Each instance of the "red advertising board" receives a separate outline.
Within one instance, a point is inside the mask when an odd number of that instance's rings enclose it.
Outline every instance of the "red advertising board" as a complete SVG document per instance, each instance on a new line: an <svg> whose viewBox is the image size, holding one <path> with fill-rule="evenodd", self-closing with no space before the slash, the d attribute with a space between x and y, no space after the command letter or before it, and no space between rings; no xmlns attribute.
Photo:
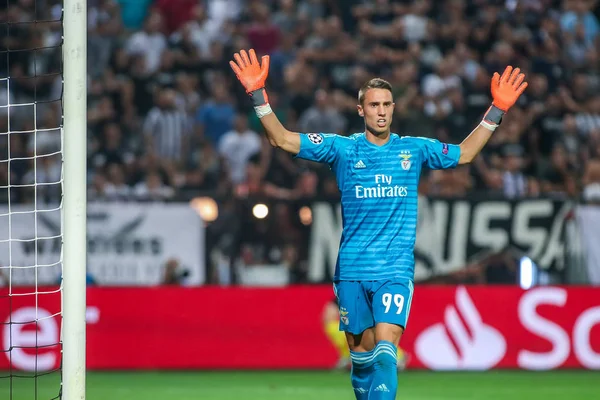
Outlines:
<svg viewBox="0 0 600 400"><path fill-rule="evenodd" d="M281 369L330 368L336 364L339 356L324 332L321 315L326 304L333 297L331 286L300 286L276 289L203 287L199 288L89 288L87 294L87 365L89 369L228 369ZM540 287L525 291L514 287L465 286L416 286L407 330L400 345L411 355L410 368L449 369L470 369L513 368L536 369L577 368L600 369L600 288L584 287ZM53 293L36 296L31 295L6 297L7 292L0 290L0 318L2 322L0 368L33 369L37 360L38 371L59 366L60 348L51 344L58 343L60 322L60 293Z"/></svg>

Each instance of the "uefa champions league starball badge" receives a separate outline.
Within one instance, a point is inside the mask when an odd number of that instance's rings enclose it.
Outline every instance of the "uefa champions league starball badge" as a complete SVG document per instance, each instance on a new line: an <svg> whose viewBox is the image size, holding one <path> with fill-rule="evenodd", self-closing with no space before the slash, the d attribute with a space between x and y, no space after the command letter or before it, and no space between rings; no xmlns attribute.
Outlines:
<svg viewBox="0 0 600 400"><path fill-rule="evenodd" d="M313 143L317 145L322 143L323 141L323 137L321 134L315 133L310 133L307 135L309 140Z"/></svg>

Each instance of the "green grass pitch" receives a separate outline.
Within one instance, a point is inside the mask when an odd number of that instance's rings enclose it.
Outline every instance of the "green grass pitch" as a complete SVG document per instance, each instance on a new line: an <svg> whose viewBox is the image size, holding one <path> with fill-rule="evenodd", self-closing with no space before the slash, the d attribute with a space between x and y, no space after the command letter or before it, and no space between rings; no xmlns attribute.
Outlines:
<svg viewBox="0 0 600 400"><path fill-rule="evenodd" d="M329 400L354 399L347 373L325 371L303 372L87 372L87 400L196 400L200 399L213 400ZM520 371L466 372L416 372L410 371L399 374L399 390L397 399L408 400L505 400L587 400L600 399L600 371L524 372ZM55 375L38 378L36 397L34 381L30 378L13 379L12 396L7 378L0 380L0 400L44 400L54 398L58 392L59 376Z"/></svg>

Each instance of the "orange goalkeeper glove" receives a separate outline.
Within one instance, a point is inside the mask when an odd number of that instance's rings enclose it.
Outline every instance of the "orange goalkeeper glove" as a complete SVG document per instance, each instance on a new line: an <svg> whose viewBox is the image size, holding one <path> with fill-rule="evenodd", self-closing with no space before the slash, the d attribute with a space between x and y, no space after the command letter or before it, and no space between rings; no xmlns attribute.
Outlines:
<svg viewBox="0 0 600 400"><path fill-rule="evenodd" d="M254 49L250 49L249 54L244 50L234 54L235 61L230 61L230 65L236 76L251 97L253 101L255 108L268 105L268 98L265 89L265 82L268 75L269 65L270 60L268 55L262 56L262 66L259 62Z"/></svg>
<svg viewBox="0 0 600 400"><path fill-rule="evenodd" d="M504 114L515 104L519 97L524 91L529 84L524 81L525 75L521 73L519 67L513 70L513 66L507 66L501 77L496 71L491 79L491 91L493 99L492 104L486 113L483 119L482 124L492 131L495 130L500 123Z"/></svg>

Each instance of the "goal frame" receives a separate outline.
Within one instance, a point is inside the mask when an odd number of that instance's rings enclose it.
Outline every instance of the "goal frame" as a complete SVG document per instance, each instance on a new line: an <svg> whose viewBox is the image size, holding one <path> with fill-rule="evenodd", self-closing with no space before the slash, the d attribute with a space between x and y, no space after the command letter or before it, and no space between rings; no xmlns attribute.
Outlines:
<svg viewBox="0 0 600 400"><path fill-rule="evenodd" d="M63 0L63 128L62 132L63 156L62 225L63 229L62 328L62 378L61 399L66 400L85 400L86 327L85 323L86 301L86 262L87 256L86 219L87 188L86 176L87 96L87 2L83 0Z"/></svg>

